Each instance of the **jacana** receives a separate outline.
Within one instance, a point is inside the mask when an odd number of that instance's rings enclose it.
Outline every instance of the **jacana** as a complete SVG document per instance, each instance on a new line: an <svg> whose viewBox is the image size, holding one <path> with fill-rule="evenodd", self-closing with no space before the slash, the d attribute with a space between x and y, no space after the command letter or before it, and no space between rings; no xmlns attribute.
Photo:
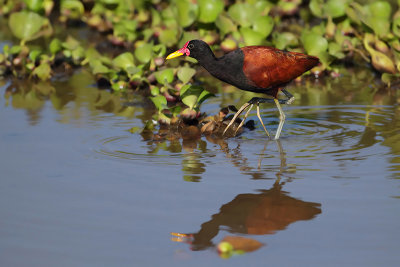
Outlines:
<svg viewBox="0 0 400 267"><path fill-rule="evenodd" d="M280 120L276 134L274 139L279 139L285 119L285 115L280 104L291 104L295 97L283 88L291 81L320 63L317 57L294 52L280 50L272 47L262 46L251 46L243 47L228 53L218 58L214 54L206 42L199 40L190 40L183 47L175 52L168 55L166 59L170 59L184 55L194 58L212 75L217 78L242 90L265 94L273 97L273 99L255 97L243 105L237 112L224 131L223 135L246 108L250 106L243 119L236 131L242 126L254 104L257 106L257 115L267 135L270 136L261 118L260 112L259 103L270 103L275 102L280 114ZM286 99L278 99L277 96L280 91L286 96Z"/></svg>

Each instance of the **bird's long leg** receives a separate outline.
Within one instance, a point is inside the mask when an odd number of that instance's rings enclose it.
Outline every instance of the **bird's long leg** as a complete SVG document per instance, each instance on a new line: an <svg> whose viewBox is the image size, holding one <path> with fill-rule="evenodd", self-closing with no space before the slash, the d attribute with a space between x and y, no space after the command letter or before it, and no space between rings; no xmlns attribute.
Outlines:
<svg viewBox="0 0 400 267"><path fill-rule="evenodd" d="M287 98L284 100L275 98L273 99L255 97L243 105L236 113L224 131L223 136L226 132L232 125L244 110L250 106L249 110L246 113L244 118L236 130L235 135L239 129L243 126L244 122L248 116L248 115L254 104L258 105L257 106L257 115L266 133L270 138L270 135L265 126L262 120L260 113L259 103L271 103L275 102L278 108L280 115L280 122L274 139L278 139L282 130L285 119L285 115L280 105L281 104L291 104L294 99L293 95L284 89L280 90L284 93Z"/></svg>
<svg viewBox="0 0 400 267"><path fill-rule="evenodd" d="M286 117L280 105L279 100L275 98L274 100L277 107L279 111L280 115L280 120L277 131L275 136L275 140L278 140L285 121L285 117Z"/></svg>
<svg viewBox="0 0 400 267"><path fill-rule="evenodd" d="M269 138L270 136L270 135L265 126L261 117L260 112L259 102L257 102L257 115L265 131L268 136Z"/></svg>
<svg viewBox="0 0 400 267"><path fill-rule="evenodd" d="M225 129L222 135L224 135L226 132L230 127L236 120L239 115L249 106L253 104L249 103L250 101L246 103L239 109L231 120L227 127Z"/></svg>

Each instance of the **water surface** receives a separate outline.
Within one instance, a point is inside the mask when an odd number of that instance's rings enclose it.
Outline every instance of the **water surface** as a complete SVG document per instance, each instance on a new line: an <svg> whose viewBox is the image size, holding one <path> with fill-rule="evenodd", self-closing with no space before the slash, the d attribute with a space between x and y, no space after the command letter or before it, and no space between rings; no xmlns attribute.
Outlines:
<svg viewBox="0 0 400 267"><path fill-rule="evenodd" d="M114 93L96 88L93 80L81 70L69 80L59 80L49 84L27 84L23 82L1 81L0 114L0 166L2 171L0 181L0 266L200 266L211 265L241 266L245 264L255 266L398 266L400 259L398 252L400 233L398 222L400 218L400 99L397 90L384 89L361 74L349 74L336 80L328 78L319 82L308 81L287 87L297 97L293 105L284 107L287 117L280 141L268 141L258 121L254 131L246 130L238 137L226 139L202 136L199 140L179 140L151 141L140 133L153 114L151 103L137 93ZM224 260L219 257L215 247L225 236L241 236L255 239L265 245L256 251ZM215 115L224 106L231 104L238 106L254 96L229 88L203 104L202 111ZM264 105L262 116L268 128L274 133L278 125L277 111L273 106ZM171 232L190 234L188 238L180 241L171 236ZM220 87L219 83L212 79L210 86ZM250 119L258 120L253 111Z"/></svg>

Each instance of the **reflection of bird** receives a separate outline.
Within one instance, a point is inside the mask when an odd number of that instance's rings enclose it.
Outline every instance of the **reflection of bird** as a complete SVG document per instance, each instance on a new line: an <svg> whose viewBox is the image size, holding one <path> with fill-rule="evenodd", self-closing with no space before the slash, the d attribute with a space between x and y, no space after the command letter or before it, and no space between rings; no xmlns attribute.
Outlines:
<svg viewBox="0 0 400 267"><path fill-rule="evenodd" d="M315 57L293 52L283 51L275 48L263 46L253 46L243 47L218 58L213 53L208 45L204 42L200 40L191 40L184 45L184 47L169 55L167 59L174 58L183 55L189 56L194 58L211 74L217 78L240 89L257 93L263 93L274 97L271 99L254 97L240 108L226 128L224 132L229 128L240 114L248 107L250 107L238 129L242 126L250 111L255 103L257 107L257 115L269 137L269 134L261 119L259 107L259 103L270 103L275 102L278 108L280 115L280 122L275 136L275 140L279 138L285 118L283 111L280 104L290 104L295 98L287 91L283 87L292 80L319 64L319 59ZM286 95L287 99L278 101L277 96L280 90Z"/></svg>
<svg viewBox="0 0 400 267"><path fill-rule="evenodd" d="M258 235L273 234L277 231L285 229L289 225L297 221L304 220L310 220L321 213L321 205L318 203L303 201L292 197L286 192L282 190L282 184L277 181L270 190L260 190L258 194L240 194L230 202L221 206L220 211L212 216L211 220L206 222L201 225L201 229L196 233L190 234L179 234L175 233L172 235L182 237L181 240L189 239L187 241L192 244L192 249L197 250L201 250L213 246L212 239L217 235L221 228L233 233Z"/></svg>

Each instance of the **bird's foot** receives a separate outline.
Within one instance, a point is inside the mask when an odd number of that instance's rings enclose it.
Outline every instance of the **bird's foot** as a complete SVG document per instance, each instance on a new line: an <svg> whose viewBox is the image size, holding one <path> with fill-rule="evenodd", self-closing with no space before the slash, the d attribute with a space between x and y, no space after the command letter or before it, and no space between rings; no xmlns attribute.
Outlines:
<svg viewBox="0 0 400 267"><path fill-rule="evenodd" d="M286 104L290 105L291 104L292 104L295 99L295 97L293 96L291 97L290 98L286 100Z"/></svg>
<svg viewBox="0 0 400 267"><path fill-rule="evenodd" d="M235 137L238 131L243 125L249 114L255 103L257 106L257 115L268 137L270 137L270 135L265 126L261 118L259 106L260 101L261 102L265 102L274 101L273 99L269 99L254 97L249 101L242 106L236 113L224 131L223 136L226 132L232 125L244 110L248 108L248 109L243 119L235 131L234 135Z"/></svg>

